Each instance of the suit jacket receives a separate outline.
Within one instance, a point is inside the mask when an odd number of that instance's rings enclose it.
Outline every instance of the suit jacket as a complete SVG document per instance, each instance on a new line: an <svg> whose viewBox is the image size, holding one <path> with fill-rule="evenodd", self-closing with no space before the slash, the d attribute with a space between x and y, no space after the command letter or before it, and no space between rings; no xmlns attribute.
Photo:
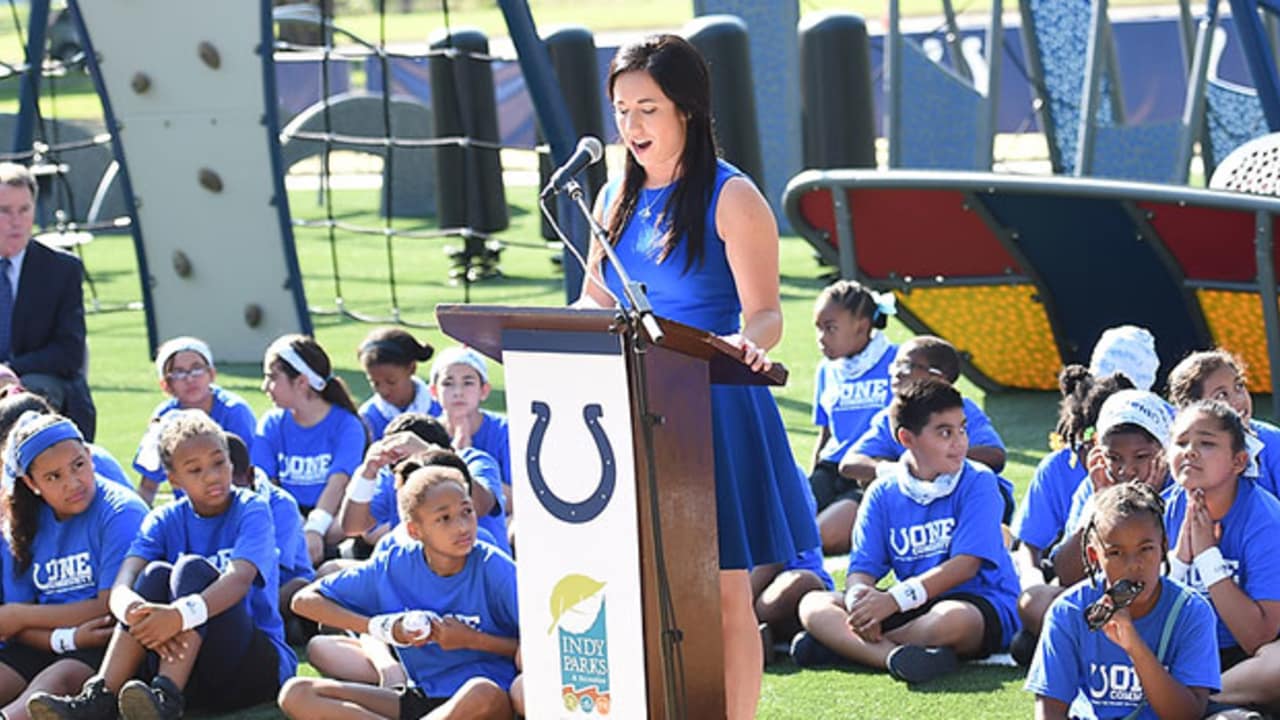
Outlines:
<svg viewBox="0 0 1280 720"><path fill-rule="evenodd" d="M82 374L85 356L86 330L83 303L83 268L79 259L72 254L52 249L33 239L28 244L20 275L11 328L12 355L9 365L19 375L34 373L54 375L70 380Z"/></svg>

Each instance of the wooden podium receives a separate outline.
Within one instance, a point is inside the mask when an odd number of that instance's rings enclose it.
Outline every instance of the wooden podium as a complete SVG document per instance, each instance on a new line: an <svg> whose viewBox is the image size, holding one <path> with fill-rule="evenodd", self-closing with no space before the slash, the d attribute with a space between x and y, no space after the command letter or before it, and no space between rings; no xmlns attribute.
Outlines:
<svg viewBox="0 0 1280 720"><path fill-rule="evenodd" d="M739 361L740 351L705 331L662 319L663 342L633 353L631 328L612 310L442 305L435 312L444 333L505 365L518 574L521 639L527 718L548 718L723 718L725 714L714 469L709 384L783 384L787 372L777 364L767 373L755 373ZM668 654L663 642L676 637Z"/></svg>

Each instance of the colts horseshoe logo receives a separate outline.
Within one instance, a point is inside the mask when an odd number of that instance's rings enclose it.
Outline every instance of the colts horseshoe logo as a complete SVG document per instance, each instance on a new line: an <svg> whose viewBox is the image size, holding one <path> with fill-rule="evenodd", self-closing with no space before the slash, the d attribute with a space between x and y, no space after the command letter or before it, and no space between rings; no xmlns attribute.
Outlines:
<svg viewBox="0 0 1280 720"><path fill-rule="evenodd" d="M540 465L540 451L551 416L551 409L545 402L533 401L531 410L537 416L529 438L526 458L528 475L536 497L545 509L557 518L566 522L578 524L587 522L598 516L609 503L616 486L616 468L613 452L608 438L599 421L602 416L602 407L598 404L588 404L583 409L583 418L593 438L601 463L601 476L598 485L586 499L575 503L565 501L553 492L543 478Z"/></svg>

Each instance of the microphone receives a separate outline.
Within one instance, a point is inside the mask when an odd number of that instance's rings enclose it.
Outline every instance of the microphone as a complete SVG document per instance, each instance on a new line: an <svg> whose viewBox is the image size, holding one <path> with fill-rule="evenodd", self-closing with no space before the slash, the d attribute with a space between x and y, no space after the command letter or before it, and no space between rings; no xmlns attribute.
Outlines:
<svg viewBox="0 0 1280 720"><path fill-rule="evenodd" d="M561 192L573 180L574 176L587 167L601 160L603 156L603 146L600 140L593 136L585 136L580 139L572 156L553 173L547 185L541 193L542 197Z"/></svg>

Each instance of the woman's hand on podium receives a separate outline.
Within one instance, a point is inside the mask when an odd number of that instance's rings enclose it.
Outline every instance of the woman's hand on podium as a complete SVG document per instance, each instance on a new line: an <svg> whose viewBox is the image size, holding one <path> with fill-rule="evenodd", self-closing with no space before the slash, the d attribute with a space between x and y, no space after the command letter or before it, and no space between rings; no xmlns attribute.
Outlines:
<svg viewBox="0 0 1280 720"><path fill-rule="evenodd" d="M766 371L772 367L772 362L767 356L766 350L741 333L721 336L721 339L740 350L742 354L740 360L755 372Z"/></svg>

